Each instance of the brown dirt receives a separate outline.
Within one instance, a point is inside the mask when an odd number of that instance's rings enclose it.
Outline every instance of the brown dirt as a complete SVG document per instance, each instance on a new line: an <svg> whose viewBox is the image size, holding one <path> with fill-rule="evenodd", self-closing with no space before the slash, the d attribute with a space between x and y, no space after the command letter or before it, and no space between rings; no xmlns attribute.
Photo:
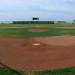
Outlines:
<svg viewBox="0 0 75 75"><path fill-rule="evenodd" d="M45 32L49 30L46 29L31 29L27 31L31 32Z"/></svg>
<svg viewBox="0 0 75 75"><path fill-rule="evenodd" d="M35 40L36 40L43 43L48 45L59 46L71 46L75 45L75 36L55 36L57 37L52 37L48 38L50 37L40 38L42 37L38 38L35 38Z"/></svg>
<svg viewBox="0 0 75 75"><path fill-rule="evenodd" d="M40 70L55 69L59 68L70 67L75 66L75 36L63 36L61 37L44 38L27 38L29 39L25 38L21 39L22 38L14 38L4 37L0 37L0 61L1 61L11 67L16 69L28 71ZM33 46L32 44L34 43L40 43L40 45L38 46Z"/></svg>

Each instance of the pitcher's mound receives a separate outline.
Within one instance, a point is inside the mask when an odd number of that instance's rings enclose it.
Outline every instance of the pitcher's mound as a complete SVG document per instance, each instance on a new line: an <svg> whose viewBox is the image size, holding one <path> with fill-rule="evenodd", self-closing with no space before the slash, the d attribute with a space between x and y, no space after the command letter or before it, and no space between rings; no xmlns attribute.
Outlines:
<svg viewBox="0 0 75 75"><path fill-rule="evenodd" d="M46 29L31 29L27 31L31 32L45 32L49 30Z"/></svg>

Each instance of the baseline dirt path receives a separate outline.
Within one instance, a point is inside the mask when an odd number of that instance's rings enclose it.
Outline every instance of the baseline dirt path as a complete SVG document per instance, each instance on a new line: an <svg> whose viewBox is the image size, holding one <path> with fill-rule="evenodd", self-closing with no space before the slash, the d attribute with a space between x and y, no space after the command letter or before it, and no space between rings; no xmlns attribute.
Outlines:
<svg viewBox="0 0 75 75"><path fill-rule="evenodd" d="M31 38L25 39L27 38L22 39L18 38L17 40L17 38L1 37L0 38L0 61L1 61L11 67L17 69L27 71L41 70L54 69L59 68L70 67L75 66L75 36L63 36L61 37L54 37L48 38L50 37L46 38ZM41 44L37 46L31 45L35 43L39 43Z"/></svg>

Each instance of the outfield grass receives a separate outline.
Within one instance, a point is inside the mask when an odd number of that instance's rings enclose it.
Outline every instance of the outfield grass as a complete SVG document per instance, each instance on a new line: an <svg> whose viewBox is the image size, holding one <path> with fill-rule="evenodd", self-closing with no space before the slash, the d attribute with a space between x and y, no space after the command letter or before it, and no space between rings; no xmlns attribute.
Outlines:
<svg viewBox="0 0 75 75"><path fill-rule="evenodd" d="M75 25L65 25L61 24L63 25L59 24L45 24L47 25L43 24L0 24L0 36L8 36L21 37L41 37L50 36L54 36L67 35L75 35L75 29L73 29L69 28L71 29L67 28L69 29L63 28L55 28L58 27L68 27L66 26L71 27L75 27ZM32 29L33 28L40 28L49 30L46 32L28 32L29 29ZM9 27L21 27L22 26L31 26L32 28L8 28ZM50 26L51 26L51 27L50 28Z"/></svg>
<svg viewBox="0 0 75 75"><path fill-rule="evenodd" d="M75 24L61 24L55 23L57 24L0 24L0 27L13 27L22 26L26 26L39 27L46 27L51 26L64 27L68 26L71 27L75 27Z"/></svg>

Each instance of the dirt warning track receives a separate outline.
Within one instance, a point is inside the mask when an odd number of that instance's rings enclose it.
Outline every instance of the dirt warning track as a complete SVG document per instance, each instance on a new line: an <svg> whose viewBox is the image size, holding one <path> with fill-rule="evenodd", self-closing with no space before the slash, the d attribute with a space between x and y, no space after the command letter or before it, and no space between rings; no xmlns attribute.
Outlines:
<svg viewBox="0 0 75 75"><path fill-rule="evenodd" d="M70 67L75 66L75 36L64 36L60 37L54 37L48 38L50 37L46 38L27 38L29 39L25 38L18 38L4 37L0 37L0 61L1 61L11 67L16 69L28 71L42 70L53 69L68 67ZM38 45L32 45L34 44L40 44Z"/></svg>

